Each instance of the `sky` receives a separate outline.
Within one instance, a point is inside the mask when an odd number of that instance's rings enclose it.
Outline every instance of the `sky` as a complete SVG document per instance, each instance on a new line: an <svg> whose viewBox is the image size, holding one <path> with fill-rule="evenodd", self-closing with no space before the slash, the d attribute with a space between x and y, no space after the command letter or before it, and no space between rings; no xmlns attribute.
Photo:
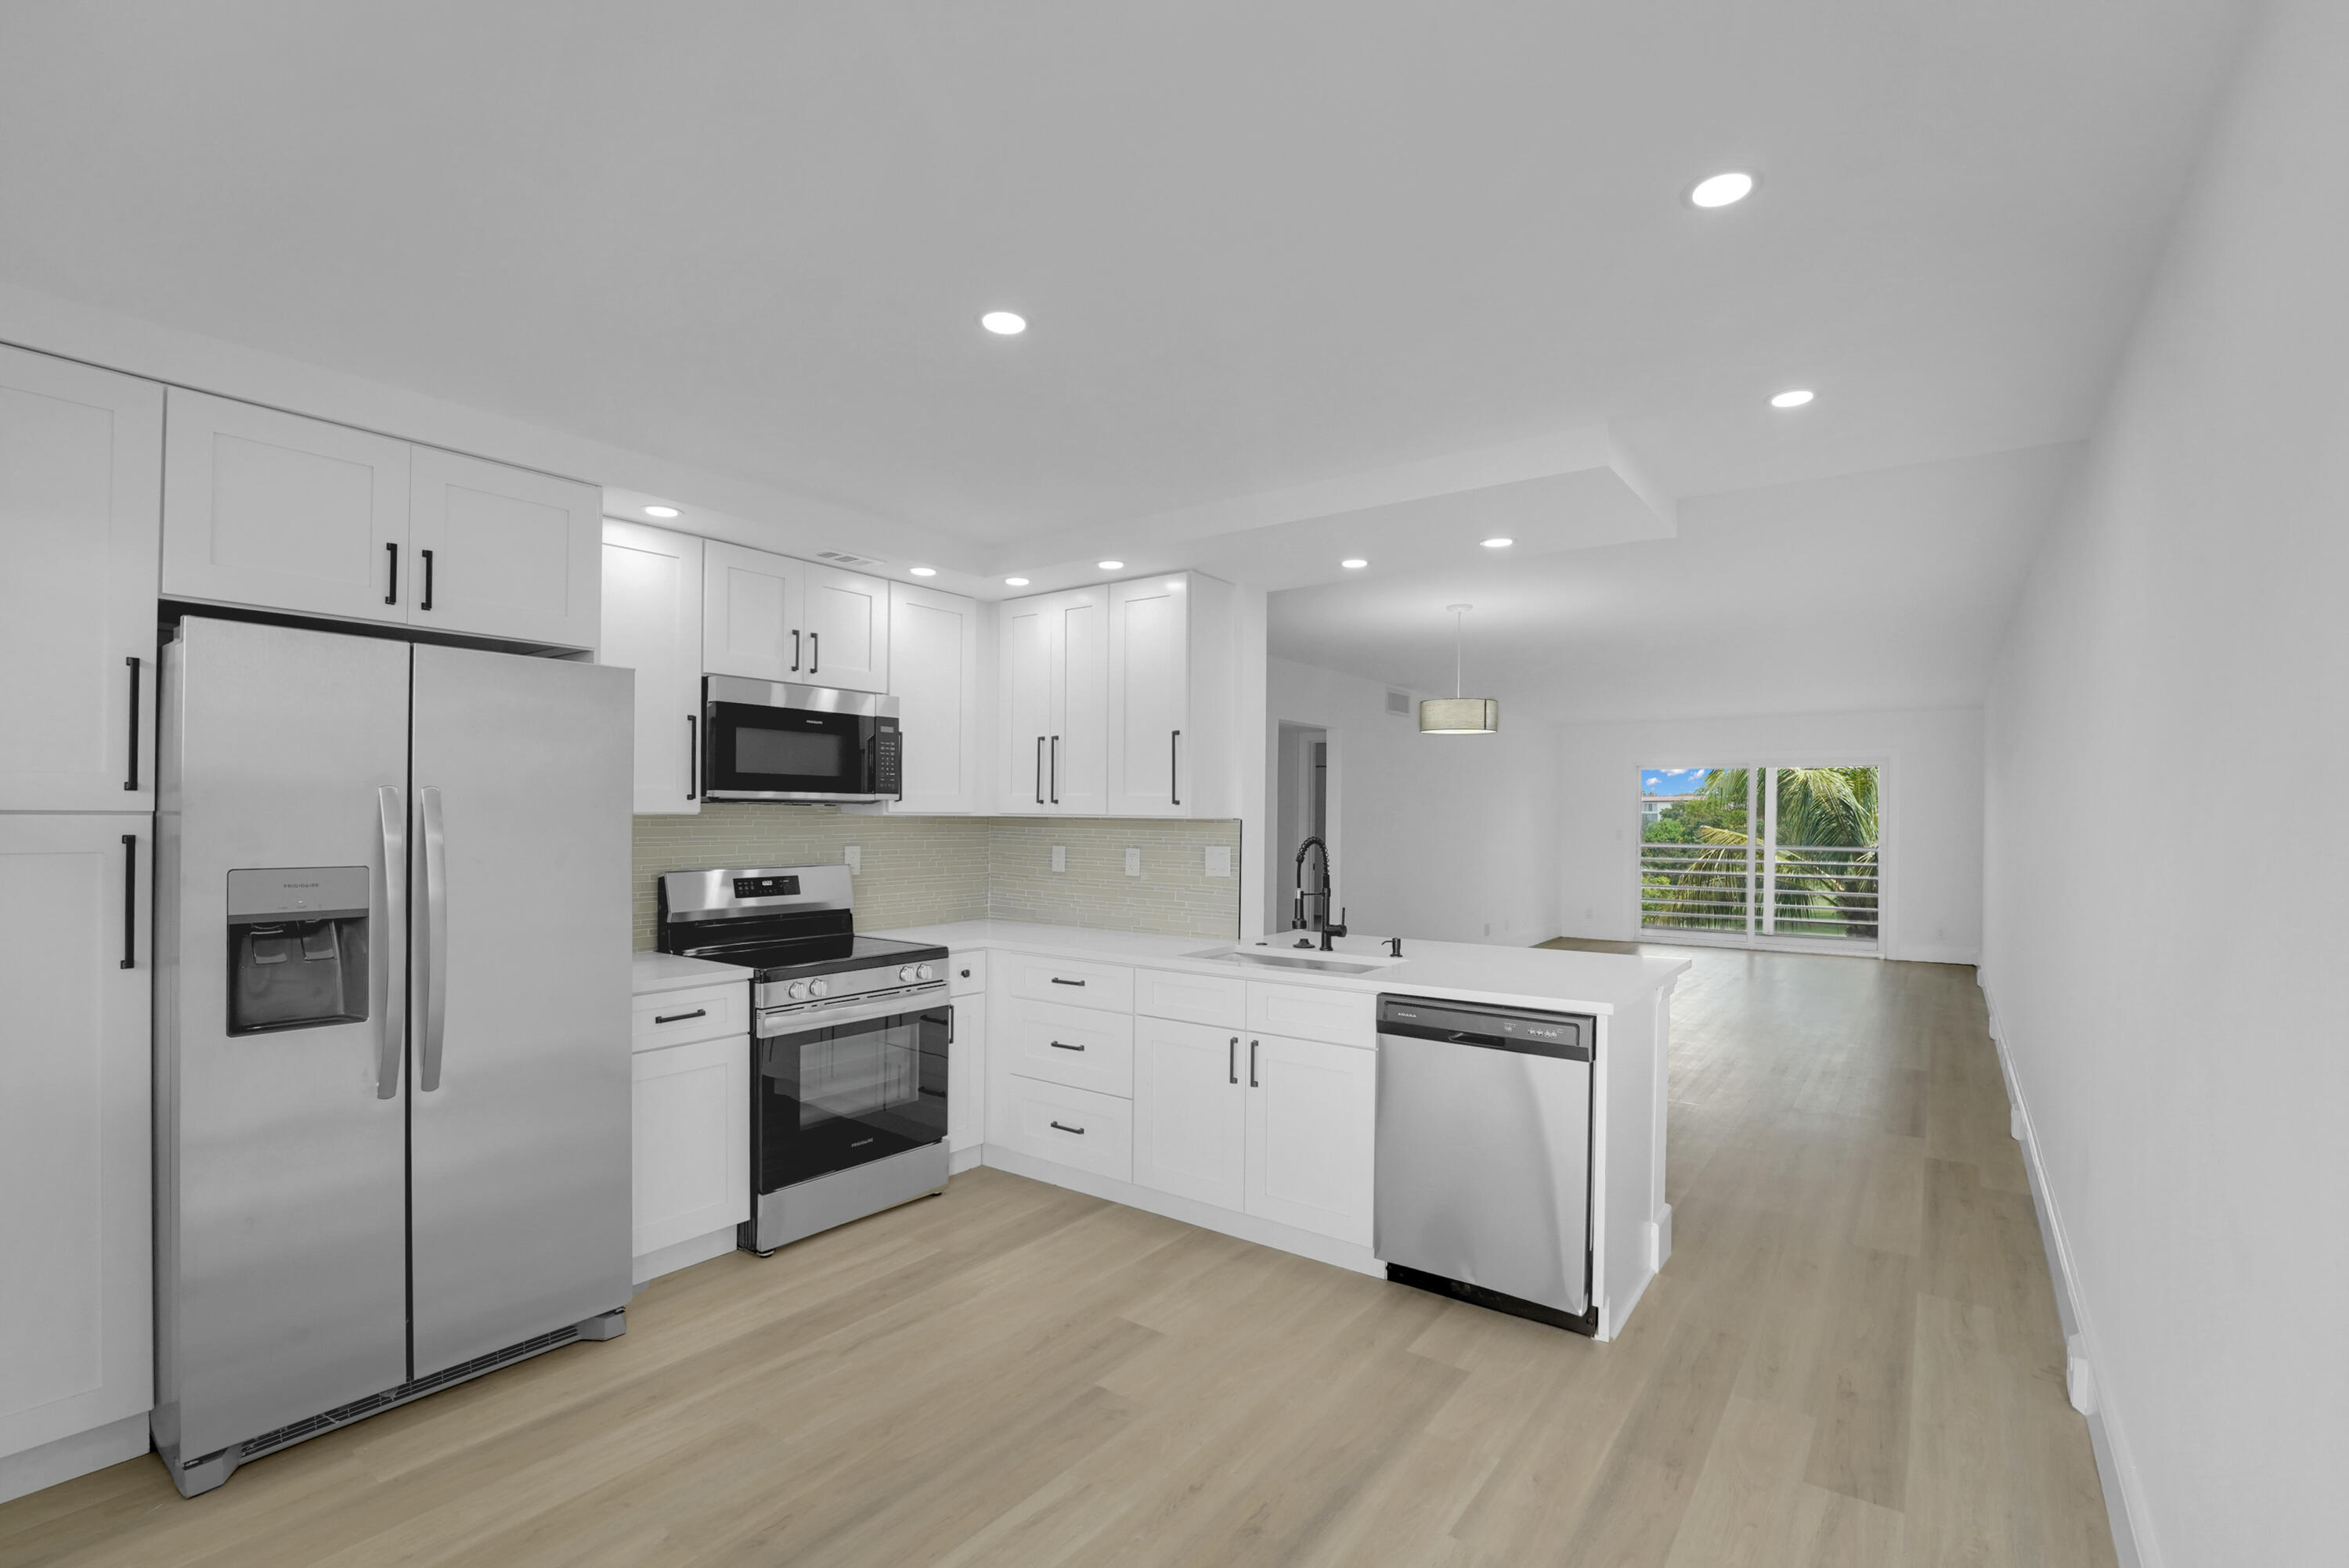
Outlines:
<svg viewBox="0 0 2349 1568"><path fill-rule="evenodd" d="M1642 769L1640 776L1642 796L1671 796L1694 793L1701 789L1706 779L1713 769L1702 768L1688 769Z"/></svg>

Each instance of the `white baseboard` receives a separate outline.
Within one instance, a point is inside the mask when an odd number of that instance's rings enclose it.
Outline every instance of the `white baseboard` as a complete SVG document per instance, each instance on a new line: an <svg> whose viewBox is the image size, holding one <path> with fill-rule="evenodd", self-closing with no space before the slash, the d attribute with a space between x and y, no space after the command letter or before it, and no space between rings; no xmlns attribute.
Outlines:
<svg viewBox="0 0 2349 1568"><path fill-rule="evenodd" d="M1264 1245L1383 1279L1386 1268L1365 1246L1345 1243L1307 1231L1047 1161L999 1145L982 1146L986 1165Z"/></svg>
<svg viewBox="0 0 2349 1568"><path fill-rule="evenodd" d="M151 1448L148 1412L143 1412L0 1459L0 1504L145 1454Z"/></svg>
<svg viewBox="0 0 2349 1568"><path fill-rule="evenodd" d="M633 1280L639 1286L655 1278L721 1255L737 1248L737 1230L730 1226L656 1250L634 1259Z"/></svg>
<svg viewBox="0 0 2349 1568"><path fill-rule="evenodd" d="M2079 1286L2070 1245L2053 1191L2047 1181L2033 1124L2008 1050L2005 1033L1987 978L1978 972L1977 980L1983 992L1991 1034L2011 1102L2011 1129L2021 1145L2031 1192L2051 1273L2063 1333L2085 1352L2095 1387L2095 1409L2086 1418L2119 1568L2161 1568L2162 1559L2151 1530L2147 1504L2105 1378L2097 1342Z"/></svg>
<svg viewBox="0 0 2349 1568"><path fill-rule="evenodd" d="M1972 965L1978 963L1980 955L1979 948L1951 944L1903 944L1898 954L1889 954L1901 961Z"/></svg>
<svg viewBox="0 0 2349 1568"><path fill-rule="evenodd" d="M983 1164L986 1147L982 1142L949 1151L949 1174L957 1174Z"/></svg>
<svg viewBox="0 0 2349 1568"><path fill-rule="evenodd" d="M1661 1206L1657 1219L1650 1227L1651 1242L1651 1268L1659 1271L1669 1259L1672 1251L1672 1226L1673 1217L1671 1206L1668 1203Z"/></svg>

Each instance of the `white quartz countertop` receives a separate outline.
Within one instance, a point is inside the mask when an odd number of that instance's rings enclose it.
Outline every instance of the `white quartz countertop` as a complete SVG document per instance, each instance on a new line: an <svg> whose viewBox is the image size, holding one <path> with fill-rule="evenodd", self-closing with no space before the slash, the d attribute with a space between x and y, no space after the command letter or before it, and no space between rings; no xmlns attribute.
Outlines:
<svg viewBox="0 0 2349 1568"><path fill-rule="evenodd" d="M956 950L989 948L1239 977L1274 984L1321 986L1361 992L1397 992L1572 1012L1610 1013L1663 986L1691 965L1688 959L1404 939L1402 960L1361 975L1339 975L1191 957L1204 951L1234 945L1216 939L988 920L873 932L867 934L938 944ZM1387 956L1386 938L1350 935L1335 941L1337 954L1364 960ZM1294 942L1299 933L1273 936L1265 951L1278 953Z"/></svg>
<svg viewBox="0 0 2349 1568"><path fill-rule="evenodd" d="M632 965L632 995L639 996L730 982L747 981L754 971L742 966L667 954L639 952L634 954Z"/></svg>

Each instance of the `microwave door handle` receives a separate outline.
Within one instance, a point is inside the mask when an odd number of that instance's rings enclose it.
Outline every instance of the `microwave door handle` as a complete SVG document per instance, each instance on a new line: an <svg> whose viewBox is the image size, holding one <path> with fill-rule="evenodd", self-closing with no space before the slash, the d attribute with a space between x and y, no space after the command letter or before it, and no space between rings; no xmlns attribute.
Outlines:
<svg viewBox="0 0 2349 1568"><path fill-rule="evenodd" d="M379 944L387 975L377 1062L376 1094L378 1100L396 1098L405 1044L407 965L407 819L402 789L385 785L378 789L385 882L383 940Z"/></svg>
<svg viewBox="0 0 2349 1568"><path fill-rule="evenodd" d="M422 962L416 965L421 975L422 1031L417 1086L419 1092L434 1092L440 1088L444 1051L447 975L447 888L445 836L440 789L427 786L418 790L423 840L424 922Z"/></svg>

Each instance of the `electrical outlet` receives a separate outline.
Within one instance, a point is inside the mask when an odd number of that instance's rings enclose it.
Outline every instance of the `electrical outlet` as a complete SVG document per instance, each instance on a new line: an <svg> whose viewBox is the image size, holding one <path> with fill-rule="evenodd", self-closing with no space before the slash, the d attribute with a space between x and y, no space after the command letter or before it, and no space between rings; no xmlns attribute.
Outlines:
<svg viewBox="0 0 2349 1568"><path fill-rule="evenodd" d="M1484 924L1484 934L1488 937L1493 934L1493 928L1491 923L1488 922Z"/></svg>
<svg viewBox="0 0 2349 1568"><path fill-rule="evenodd" d="M861 873L861 846L850 845L844 848L843 854L845 863L854 876Z"/></svg>
<svg viewBox="0 0 2349 1568"><path fill-rule="evenodd" d="M1051 870L1056 872L1065 872L1067 869L1066 857L1066 847L1061 845L1053 845L1050 851L1050 862Z"/></svg>
<svg viewBox="0 0 2349 1568"><path fill-rule="evenodd" d="M1232 875L1231 847L1227 845L1215 845L1205 848L1205 874L1211 878L1228 878Z"/></svg>
<svg viewBox="0 0 2349 1568"><path fill-rule="evenodd" d="M1130 877L1140 877L1142 873L1142 852L1138 847L1128 847L1124 852L1124 867L1125 874Z"/></svg>

